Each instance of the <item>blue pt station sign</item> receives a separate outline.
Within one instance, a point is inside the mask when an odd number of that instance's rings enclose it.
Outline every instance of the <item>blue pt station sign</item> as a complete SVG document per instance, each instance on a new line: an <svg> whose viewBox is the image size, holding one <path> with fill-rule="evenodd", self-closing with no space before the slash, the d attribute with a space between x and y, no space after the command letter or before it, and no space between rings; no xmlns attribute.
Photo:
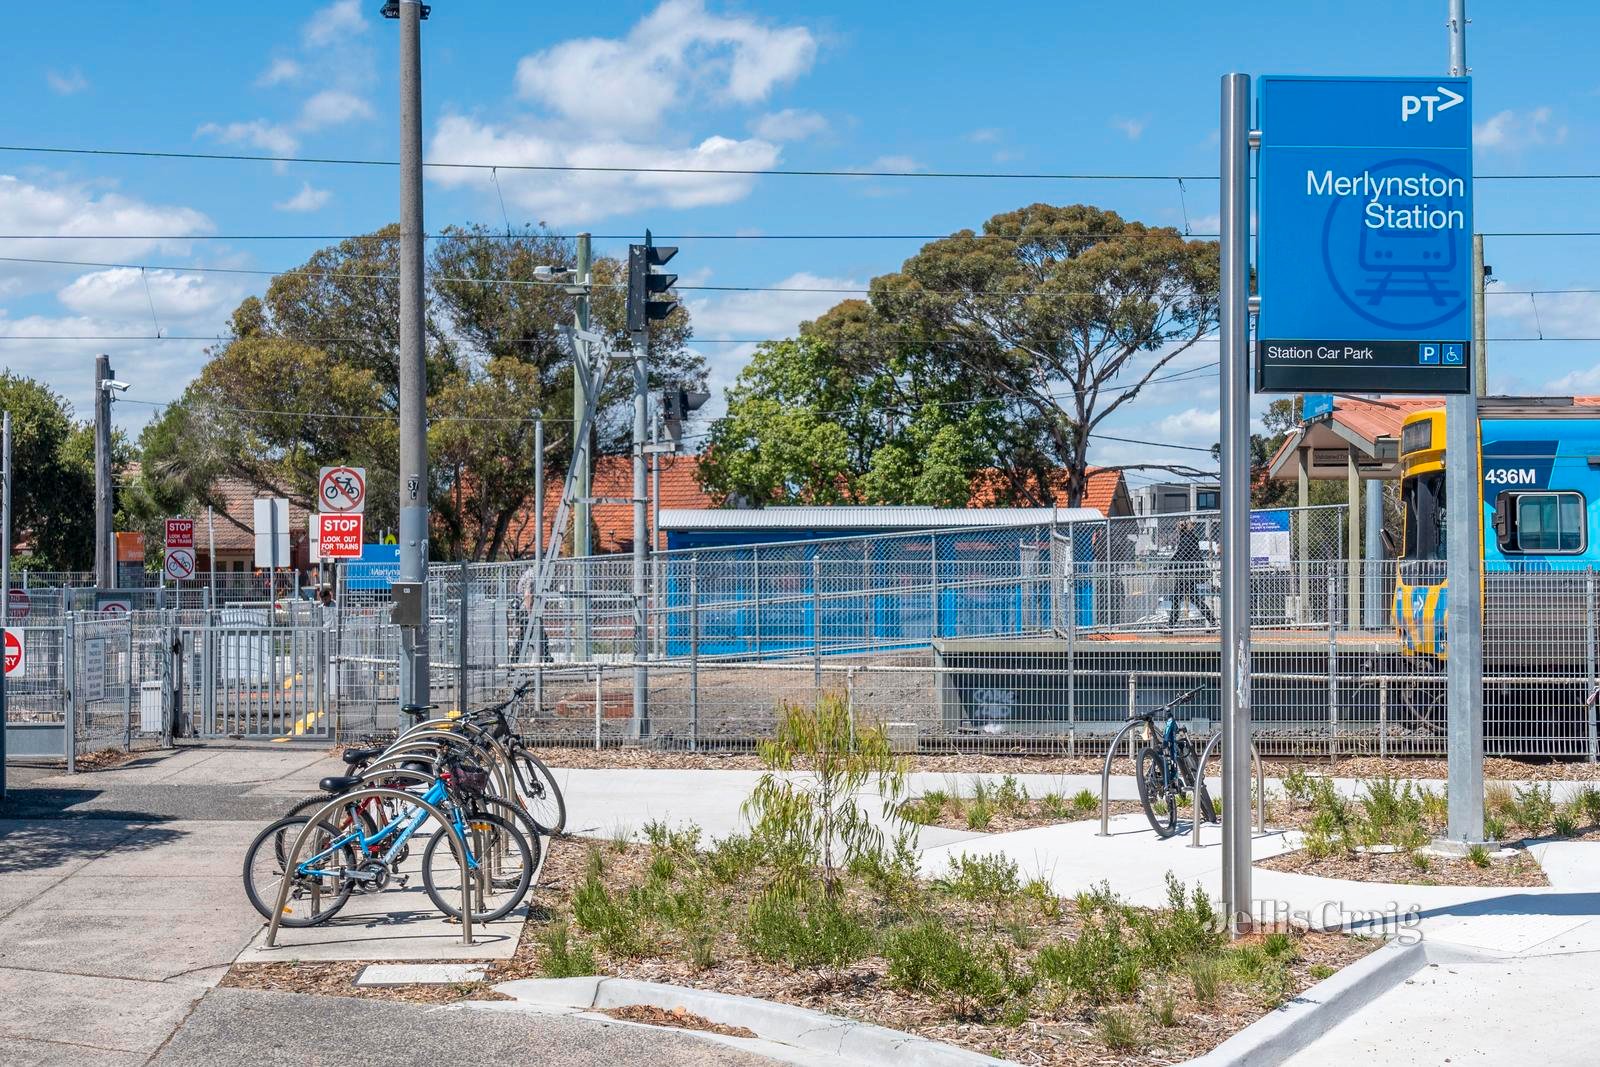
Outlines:
<svg viewBox="0 0 1600 1067"><path fill-rule="evenodd" d="M1441 78L1332 78L1264 77L1258 102L1260 149L1258 175L1261 303L1257 336L1256 387L1263 392L1464 393L1471 391L1472 136L1470 79Z"/></svg>

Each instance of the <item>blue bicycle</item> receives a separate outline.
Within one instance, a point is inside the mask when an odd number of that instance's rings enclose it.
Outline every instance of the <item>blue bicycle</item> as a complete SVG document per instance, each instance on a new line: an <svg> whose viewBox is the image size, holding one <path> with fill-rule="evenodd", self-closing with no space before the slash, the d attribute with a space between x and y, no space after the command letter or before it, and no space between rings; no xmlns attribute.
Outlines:
<svg viewBox="0 0 1600 1067"><path fill-rule="evenodd" d="M1179 725L1174 713L1176 708L1188 703L1200 692L1202 687L1195 687L1157 710L1139 716L1145 722L1146 742L1137 754L1135 772L1141 803L1149 821L1160 838L1172 837L1178 830L1178 809L1187 803L1191 792L1195 797L1200 817L1209 822L1216 821L1216 812L1205 783L1197 777L1198 755L1185 727ZM1158 729L1157 715L1165 716Z"/></svg>
<svg viewBox="0 0 1600 1067"><path fill-rule="evenodd" d="M320 789L331 796L355 793L351 800L320 819L292 871L285 869L295 840L311 821L311 815L297 813L275 821L258 835L245 854L244 881L247 897L259 913L270 919L285 877L291 882L279 925L308 928L328 921L341 910L353 894L379 892L395 882L404 888L408 877L398 872L414 837L434 819L426 807L360 795L361 777L341 776L322 779ZM537 861L536 847L511 821L487 809L501 802L484 794L487 772L470 765L450 762L441 769L418 798L446 813L467 849L464 859L457 860L454 836L435 824L422 853L423 886L436 909L459 920L463 866L472 882L473 922L489 922L503 917L519 905L529 889Z"/></svg>

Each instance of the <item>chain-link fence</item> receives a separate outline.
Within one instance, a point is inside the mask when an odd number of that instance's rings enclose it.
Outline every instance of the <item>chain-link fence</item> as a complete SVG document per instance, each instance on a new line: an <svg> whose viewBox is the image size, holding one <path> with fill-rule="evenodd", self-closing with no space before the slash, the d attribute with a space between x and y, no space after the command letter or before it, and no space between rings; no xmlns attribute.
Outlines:
<svg viewBox="0 0 1600 1067"><path fill-rule="evenodd" d="M1203 734L1219 719L1218 547L1214 512L1045 526L937 531L657 553L649 562L641 633L630 557L562 559L543 610L535 613L533 563L434 564L428 578L433 700L446 709L478 706L529 682L522 726L537 743L745 748L770 735L782 705L838 690L857 715L889 724L897 744L924 751L1073 752L1101 747L1128 715L1172 705ZM394 729L400 659L398 630L388 622L388 589L360 579L342 582L333 608L291 598L169 599L116 619L71 610L75 590L27 621L29 675L11 686L13 724L71 722L73 751L154 741L168 735L361 737ZM1447 591L1441 565L1347 560L1348 515L1342 507L1257 513L1251 534L1252 706L1257 742L1267 751L1310 754L1440 754L1444 749ZM1596 758L1597 594L1592 570L1489 573L1485 580L1484 737L1491 755ZM645 700L635 705L635 673L643 675ZM49 590L34 590L34 605L50 604Z"/></svg>

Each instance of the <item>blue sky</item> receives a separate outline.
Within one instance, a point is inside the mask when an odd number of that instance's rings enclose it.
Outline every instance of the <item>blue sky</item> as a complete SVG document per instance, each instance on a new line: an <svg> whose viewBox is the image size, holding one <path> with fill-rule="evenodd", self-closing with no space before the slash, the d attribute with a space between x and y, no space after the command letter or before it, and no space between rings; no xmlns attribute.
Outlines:
<svg viewBox="0 0 1600 1067"><path fill-rule="evenodd" d="M1434 74L1446 67L1445 0L1193 3L721 3L716 0L568 5L439 0L424 30L425 149L430 159L861 169L1213 173L1217 165L1217 83L1220 73ZM166 2L130 12L124 4L36 5L7 13L8 62L0 70L7 144L384 158L396 156L395 25L378 18L379 0L261 6ZM495 174L432 171L426 188L428 224L545 222L560 232L701 234L946 233L1031 201L1091 202L1152 223L1215 229L1216 183L834 178ZM172 161L0 152L0 234L70 233L72 240L0 240L0 255L170 266L291 268L325 240L239 240L244 235L332 235L364 232L394 219L398 177L392 169L236 162ZM112 342L0 340L6 367L45 379L86 412L94 352L110 351L119 376L135 384L117 418L132 430L178 393L203 361L203 343L152 340L155 333L216 335L239 298L266 286L261 277L0 263L0 335L117 334ZM1483 173L1599 172L1600 78L1592 63L1600 10L1570 2L1473 4L1467 56L1475 79L1476 171ZM1600 293L1492 296L1489 336L1549 339L1490 344L1491 389L1524 392L1600 392L1600 343L1554 339L1600 336ZM673 268L696 284L853 288L898 265L921 242L762 240L685 241ZM785 334L841 297L814 293L690 294L715 387L732 381L750 346L720 342ZM1600 230L1600 181L1480 182L1478 230ZM1600 238L1488 238L1488 256L1502 290L1600 288ZM1216 383L1207 377L1154 387L1107 432L1206 446L1216 438ZM1094 454L1103 463L1194 455L1106 442ZM1205 345L1179 366L1215 358Z"/></svg>

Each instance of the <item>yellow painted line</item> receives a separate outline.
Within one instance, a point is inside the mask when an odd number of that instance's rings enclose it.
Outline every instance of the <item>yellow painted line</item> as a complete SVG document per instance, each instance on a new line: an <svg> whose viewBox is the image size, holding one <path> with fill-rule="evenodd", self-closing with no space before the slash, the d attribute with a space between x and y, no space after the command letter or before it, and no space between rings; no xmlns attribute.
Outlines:
<svg viewBox="0 0 1600 1067"><path fill-rule="evenodd" d="M317 722L326 717L326 711L318 710L307 714L296 721L289 733L282 737L273 738L273 742L284 742L295 736L301 736L310 731Z"/></svg>

